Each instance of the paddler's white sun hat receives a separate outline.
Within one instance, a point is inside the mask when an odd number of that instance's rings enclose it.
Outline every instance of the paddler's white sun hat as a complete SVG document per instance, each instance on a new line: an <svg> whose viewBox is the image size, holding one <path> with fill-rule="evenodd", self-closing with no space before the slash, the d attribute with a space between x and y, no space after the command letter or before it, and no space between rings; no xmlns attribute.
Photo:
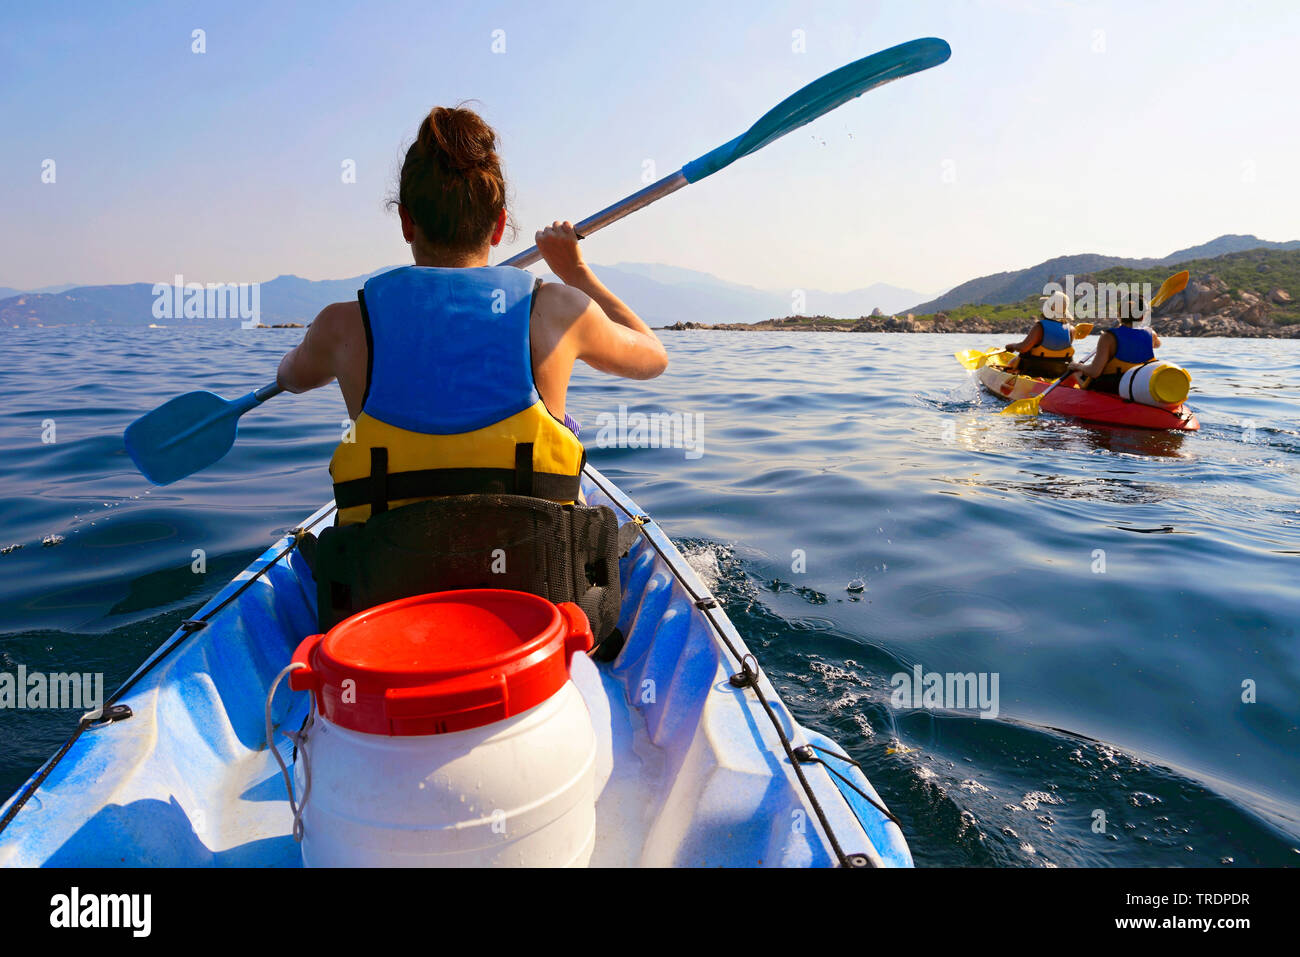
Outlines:
<svg viewBox="0 0 1300 957"><path fill-rule="evenodd" d="M1074 318L1069 297L1062 291L1058 290L1046 296L1040 297L1042 301L1042 313L1045 318L1061 321L1073 322Z"/></svg>

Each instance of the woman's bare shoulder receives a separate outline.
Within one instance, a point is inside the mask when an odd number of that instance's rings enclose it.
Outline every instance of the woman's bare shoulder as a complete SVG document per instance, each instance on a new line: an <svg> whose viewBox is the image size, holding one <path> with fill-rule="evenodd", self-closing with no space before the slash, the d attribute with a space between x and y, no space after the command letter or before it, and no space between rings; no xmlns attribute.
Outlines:
<svg viewBox="0 0 1300 957"><path fill-rule="evenodd" d="M311 325L312 329L331 338L341 338L363 333L361 308L357 301L331 303L323 308Z"/></svg>
<svg viewBox="0 0 1300 957"><path fill-rule="evenodd" d="M561 283L545 282L535 292L534 317L565 326L569 325L585 312L592 300L585 292Z"/></svg>

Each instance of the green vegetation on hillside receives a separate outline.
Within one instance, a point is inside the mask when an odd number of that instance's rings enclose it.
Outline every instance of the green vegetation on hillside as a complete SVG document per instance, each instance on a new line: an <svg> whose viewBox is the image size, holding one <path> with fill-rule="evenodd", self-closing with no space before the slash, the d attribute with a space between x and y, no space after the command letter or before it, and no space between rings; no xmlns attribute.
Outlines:
<svg viewBox="0 0 1300 957"><path fill-rule="evenodd" d="M1292 302L1285 304L1270 303L1270 314L1276 323L1288 325L1300 322L1300 250L1255 249L1211 259L1197 260L1180 264L1178 269L1187 269L1194 279L1200 275L1213 274L1227 283L1234 299L1239 299L1244 291L1266 298L1272 290L1282 288L1292 297ZM1155 290L1174 270L1169 267L1146 269L1116 267L1096 273L1095 278L1097 282L1149 282Z"/></svg>
<svg viewBox="0 0 1300 957"><path fill-rule="evenodd" d="M1174 272L1187 268L1193 278L1213 274L1227 283L1235 299L1240 299L1243 292L1249 292L1265 299L1275 289L1282 288L1292 297L1292 302L1284 304L1270 303L1270 315L1279 326L1300 323L1300 250L1255 249L1214 258L1181 263L1177 267L1161 266L1149 268L1113 267L1092 274L1076 276L1076 281L1088 280L1099 283L1149 283L1154 290ZM994 305L980 304L962 306L942 313L958 324L979 318L994 323L1024 320L1038 315L1039 296L1035 295L1016 303ZM917 320L931 320L936 314L916 315Z"/></svg>
<svg viewBox="0 0 1300 957"><path fill-rule="evenodd" d="M1016 322L1021 324L1033 318L1037 318L1041 304L1038 296L1032 296L1020 302L990 305L984 304L967 305L948 310L943 313L927 314L915 316L917 320L930 320L939 315L945 315L951 320L959 324L971 320L982 319L992 323Z"/></svg>

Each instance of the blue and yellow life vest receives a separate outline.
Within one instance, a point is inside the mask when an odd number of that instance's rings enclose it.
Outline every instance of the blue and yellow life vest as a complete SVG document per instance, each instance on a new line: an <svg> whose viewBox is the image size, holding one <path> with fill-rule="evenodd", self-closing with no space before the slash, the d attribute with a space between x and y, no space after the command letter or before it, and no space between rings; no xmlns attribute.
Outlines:
<svg viewBox="0 0 1300 957"><path fill-rule="evenodd" d="M578 438L549 412L536 389L532 371L529 325L536 280L529 273L510 267L444 268L405 266L369 279L358 295L369 349L366 391L351 439L338 444L330 463L339 524L358 523L388 509L439 496L501 493L537 497L568 504L577 500L585 453Z"/></svg>
<svg viewBox="0 0 1300 957"><path fill-rule="evenodd" d="M1107 330L1116 340L1116 352L1103 369L1101 375L1119 375L1130 369L1153 361L1155 357L1152 333L1150 329L1121 325Z"/></svg>
<svg viewBox="0 0 1300 957"><path fill-rule="evenodd" d="M1042 338L1039 344L1022 354L1039 358L1068 360L1073 357L1074 351L1072 343L1073 339L1070 329L1064 323L1046 318L1039 318L1038 323L1042 330Z"/></svg>

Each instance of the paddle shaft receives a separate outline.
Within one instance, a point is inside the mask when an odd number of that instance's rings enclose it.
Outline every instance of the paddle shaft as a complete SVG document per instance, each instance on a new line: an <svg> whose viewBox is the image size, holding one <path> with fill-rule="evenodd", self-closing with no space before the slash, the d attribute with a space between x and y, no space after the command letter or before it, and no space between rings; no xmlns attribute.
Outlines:
<svg viewBox="0 0 1300 957"><path fill-rule="evenodd" d="M584 239L593 233L662 198L687 185L688 181L683 173L679 170L576 224L575 229L579 239ZM511 266L522 269L540 260L542 256L537 247L533 246L503 262L502 266Z"/></svg>
<svg viewBox="0 0 1300 957"><path fill-rule="evenodd" d="M1073 371L1067 371L1067 373L1056 380L1046 389L1037 396L1040 406L1042 400L1066 379L1073 375L1078 375L1080 386L1083 387L1083 380L1082 373L1077 373ZM1086 363L1092 360L1096 354L1095 350L1082 362Z"/></svg>
<svg viewBox="0 0 1300 957"><path fill-rule="evenodd" d="M277 382L273 382L252 393L253 405L260 404L284 391Z"/></svg>
<svg viewBox="0 0 1300 957"><path fill-rule="evenodd" d="M944 41L933 38L925 38L904 43L853 62L814 81L784 100L754 123L746 132L688 163L679 170L655 182L576 224L575 231L581 239L689 184L705 178L854 98L887 82L933 67L947 60L951 51ZM524 268L543 258L535 246L506 260L502 265Z"/></svg>

